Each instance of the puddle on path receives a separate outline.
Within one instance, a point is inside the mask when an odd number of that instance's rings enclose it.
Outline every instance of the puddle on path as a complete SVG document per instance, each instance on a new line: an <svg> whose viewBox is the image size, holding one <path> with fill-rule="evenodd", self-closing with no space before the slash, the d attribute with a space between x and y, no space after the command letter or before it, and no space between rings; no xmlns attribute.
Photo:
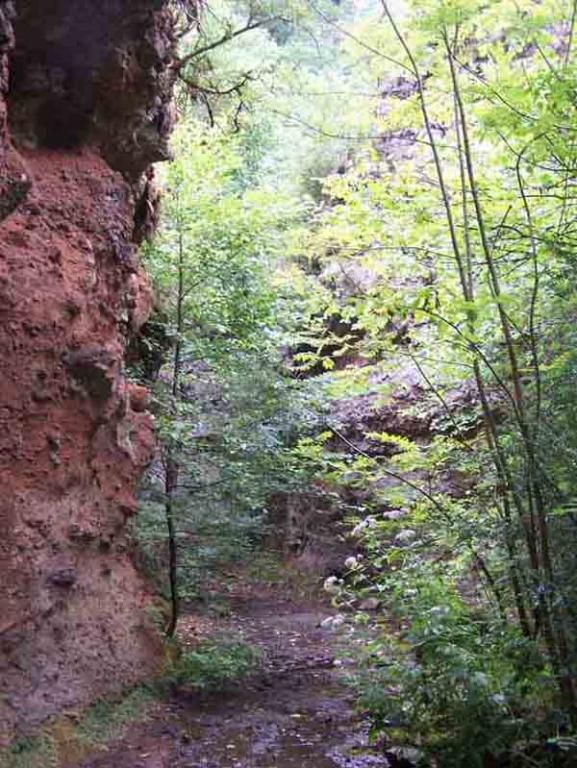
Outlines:
<svg viewBox="0 0 577 768"><path fill-rule="evenodd" d="M346 689L331 677L331 673L310 670L305 673L287 673L282 689L277 682L267 690L229 700L225 711L220 707L213 712L209 708L195 716L183 717L189 721L192 742L181 744L179 752L179 765L197 768L366 768L372 766L388 766L387 759L368 748L365 729L354 717Z"/></svg>

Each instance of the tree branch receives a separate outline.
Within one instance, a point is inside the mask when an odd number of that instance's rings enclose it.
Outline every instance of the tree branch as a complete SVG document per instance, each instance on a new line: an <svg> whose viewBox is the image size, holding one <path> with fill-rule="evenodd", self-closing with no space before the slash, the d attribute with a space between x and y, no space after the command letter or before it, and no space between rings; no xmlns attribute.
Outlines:
<svg viewBox="0 0 577 768"><path fill-rule="evenodd" d="M282 17L273 17L269 18L256 20L249 18L245 26L234 30L225 32L221 37L194 50L190 53L173 63L173 69L179 73L192 60L209 52L246 33L259 28L274 21L280 20Z"/></svg>

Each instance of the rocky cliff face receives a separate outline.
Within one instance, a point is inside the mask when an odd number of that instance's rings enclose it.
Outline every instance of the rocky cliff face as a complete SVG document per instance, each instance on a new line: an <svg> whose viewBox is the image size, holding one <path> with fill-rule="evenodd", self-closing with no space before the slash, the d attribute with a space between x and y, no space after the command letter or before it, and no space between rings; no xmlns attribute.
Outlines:
<svg viewBox="0 0 577 768"><path fill-rule="evenodd" d="M54 714L77 707L135 680L155 666L156 642L146 620L147 589L133 568L126 546L125 523L134 510L133 488L153 449L152 423L140 391L128 385L122 369L126 339L146 320L152 294L135 256L135 210L142 210L143 173L151 163L166 157L170 120L172 42L170 16L162 0L0 0L0 357L2 364L0 395L0 742Z"/></svg>

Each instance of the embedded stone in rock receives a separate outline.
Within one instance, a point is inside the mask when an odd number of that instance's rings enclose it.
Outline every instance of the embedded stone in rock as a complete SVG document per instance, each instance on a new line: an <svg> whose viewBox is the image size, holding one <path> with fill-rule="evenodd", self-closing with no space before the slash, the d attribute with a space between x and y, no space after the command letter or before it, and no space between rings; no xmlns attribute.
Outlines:
<svg viewBox="0 0 577 768"><path fill-rule="evenodd" d="M70 567L66 568L60 569L50 574L48 581L55 586L69 588L75 584L78 578L76 568Z"/></svg>
<svg viewBox="0 0 577 768"><path fill-rule="evenodd" d="M73 378L80 384L91 398L97 401L102 402L110 398L113 391L116 374L114 369L118 362L107 348L85 348L77 351L64 353L64 362Z"/></svg>
<svg viewBox="0 0 577 768"><path fill-rule="evenodd" d="M129 389L129 396L130 406L133 411L137 413L141 413L146 411L148 407L149 393L145 387L135 385L131 385Z"/></svg>
<svg viewBox="0 0 577 768"><path fill-rule="evenodd" d="M96 531L89 528L83 528L77 523L72 523L68 528L67 534L70 540L81 545L88 545L99 538ZM103 545L105 542L101 542Z"/></svg>
<svg viewBox="0 0 577 768"><path fill-rule="evenodd" d="M363 611L377 611L381 607L382 603L378 598L373 597L369 597L360 602L359 609Z"/></svg>

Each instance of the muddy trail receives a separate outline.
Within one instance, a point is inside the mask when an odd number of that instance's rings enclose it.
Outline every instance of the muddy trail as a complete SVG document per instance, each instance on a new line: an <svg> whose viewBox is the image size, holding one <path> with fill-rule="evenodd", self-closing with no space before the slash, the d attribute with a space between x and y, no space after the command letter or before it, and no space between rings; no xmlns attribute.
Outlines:
<svg viewBox="0 0 577 768"><path fill-rule="evenodd" d="M354 697L344 681L347 667L342 637L322 625L335 611L321 601L291 597L268 590L266 594L237 595L230 598L228 615L201 628L201 634L239 635L260 649L263 657L263 668L249 680L213 694L178 693L156 706L145 722L134 724L120 742L108 746L106 753L84 759L73 768L364 768L393 765L378 749L368 745L368 726L354 710ZM181 630L185 642L198 632L198 616L187 616Z"/></svg>

